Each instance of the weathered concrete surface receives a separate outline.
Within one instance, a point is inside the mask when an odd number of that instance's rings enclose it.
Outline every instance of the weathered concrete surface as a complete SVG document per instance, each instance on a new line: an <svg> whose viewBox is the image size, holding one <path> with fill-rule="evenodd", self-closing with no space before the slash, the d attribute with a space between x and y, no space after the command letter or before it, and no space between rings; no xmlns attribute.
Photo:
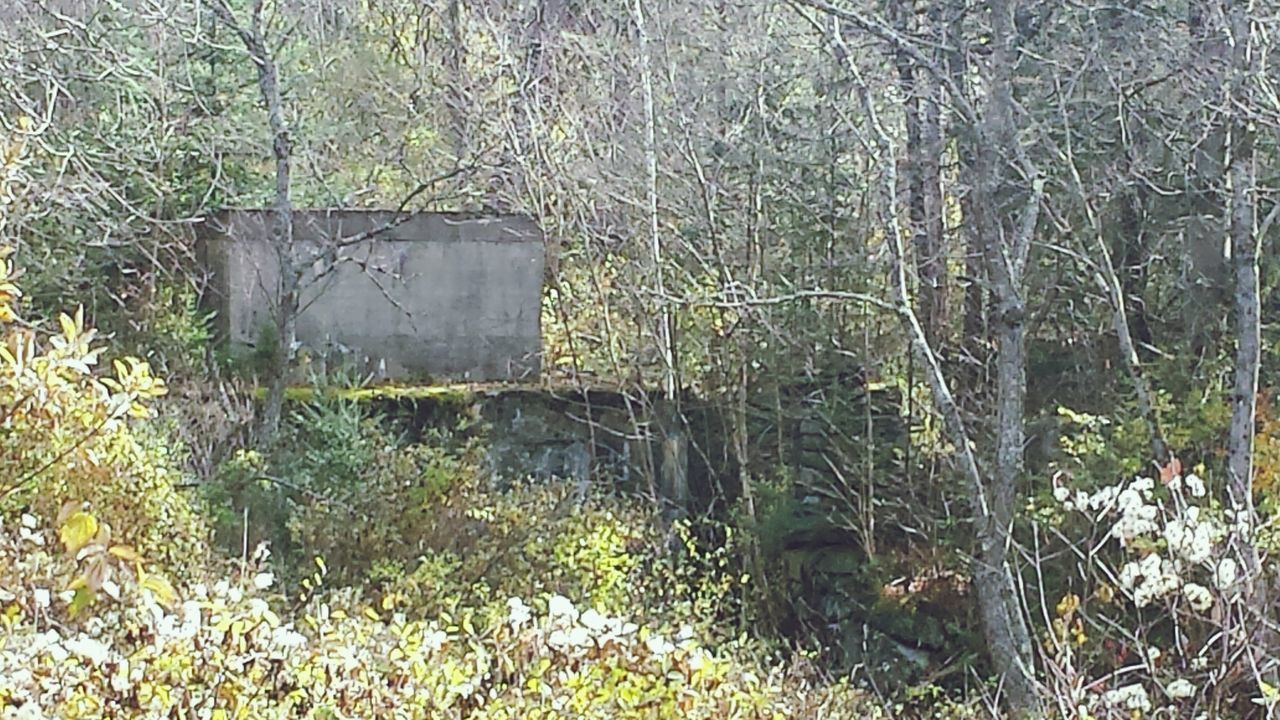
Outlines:
<svg viewBox="0 0 1280 720"><path fill-rule="evenodd" d="M316 262L305 270L297 339L315 355L329 356L336 352L368 362L390 378L444 378L475 380L536 378L540 370L540 313L544 258L543 235L535 223L523 216L479 217L442 213L421 213L371 238L338 250L338 263ZM202 234L203 258L211 277L208 305L217 310L221 335L237 349L252 348L274 322L273 308L280 267L271 238L271 213L265 210L228 210L210 219ZM396 217L388 211L296 211L294 225L295 258L314 258L325 245L385 227Z"/></svg>

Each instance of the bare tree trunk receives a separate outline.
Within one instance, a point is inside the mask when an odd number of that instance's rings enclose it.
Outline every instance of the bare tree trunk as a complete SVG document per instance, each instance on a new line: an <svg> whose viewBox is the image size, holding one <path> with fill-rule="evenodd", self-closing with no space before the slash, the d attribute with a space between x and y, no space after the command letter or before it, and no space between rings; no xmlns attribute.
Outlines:
<svg viewBox="0 0 1280 720"><path fill-rule="evenodd" d="M667 400L674 400L676 393L676 371L671 310L666 298L658 208L658 191L657 186L658 168L656 138L656 121L649 39L642 0L633 0L632 12L638 35L640 58L640 70L645 122L644 151L646 171L646 209L648 225L650 258L658 307L657 341L663 364L663 391Z"/></svg>
<svg viewBox="0 0 1280 720"><path fill-rule="evenodd" d="M895 57L903 103L906 132L905 165L907 200L919 287L918 312L930 341L937 347L946 326L946 266L943 251L943 217L940 172L941 137L938 98L939 85L916 65L915 61L903 47L897 47ZM905 36L919 31L912 19L917 11L913 3L894 3L893 8L895 28Z"/></svg>
<svg viewBox="0 0 1280 720"><path fill-rule="evenodd" d="M957 135L957 152L961 177L956 185L959 196L960 215L964 219L959 228L965 260L964 274L967 280L964 289L961 336L959 341L962 391L961 397L967 411L976 412L981 403L989 356L986 323L986 272L980 237L971 220L976 214L973 207L974 195L972 188L975 140L972 129L960 122L953 132ZM967 93L969 68L963 33L964 2L945 5L946 16L940 19L946 47L944 71L950 76L952 94ZM967 94L952 101L969 102Z"/></svg>
<svg viewBox="0 0 1280 720"><path fill-rule="evenodd" d="M1193 357L1198 361L1209 351L1221 313L1217 311L1225 301L1228 269L1221 232L1226 206L1224 187L1228 129L1226 123L1209 113L1202 136L1193 146L1187 174L1190 213L1184 235L1187 264L1187 300L1185 312ZM1227 49L1224 29L1215 10L1216 0L1189 0L1187 25L1193 50L1189 63L1195 72L1204 74L1198 86L1205 98L1223 86Z"/></svg>
<svg viewBox="0 0 1280 720"><path fill-rule="evenodd" d="M988 91L991 98L984 114L980 117L963 96L953 98L976 133L974 207L997 305L995 324L998 346L998 393L997 444L994 472L986 476L980 469L970 434L928 336L911 304L899 208L895 142L881 124L864 79L836 30L832 38L860 86L865 111L880 147L886 148L886 235L893 253L894 306L919 362L968 487L978 550L973 573L983 630L994 668L1002 682L1006 706L1018 717L1038 717L1041 705L1031 638L1009 552L1023 466L1026 379L1025 374L1025 308L1022 295L1024 272L1038 218L1044 184L1014 135L1011 69L1016 59L1013 8L1005 0L991 0L993 51ZM1016 222L1007 222L998 202L1007 182L1006 166L1015 161L1033 182ZM841 10L821 0L805 0L805 3L884 36L889 34L854 12ZM893 39L896 49L905 49L905 39Z"/></svg>
<svg viewBox="0 0 1280 720"><path fill-rule="evenodd" d="M457 165L464 164L468 149L467 118L468 89L465 69L466 63L466 50L463 13L463 0L449 0L446 15L449 37L449 45L446 56L446 64L448 76L447 99L449 122L450 143Z"/></svg>
<svg viewBox="0 0 1280 720"><path fill-rule="evenodd" d="M292 162L289 130L285 121L277 62L266 45L262 22L262 3L255 4L247 27L237 20L226 0L205 0L219 19L239 36L257 71L259 91L265 107L272 140L272 151L275 163L275 182L273 242L278 264L278 283L275 312L277 348L269 373L267 395L260 428L260 442L271 442L278 432L283 410L283 403L288 367L292 361L296 343L296 320L299 309L299 289L301 276L295 261L293 243L293 210L291 198L291 174Z"/></svg>
<svg viewBox="0 0 1280 720"><path fill-rule="evenodd" d="M995 302L993 325L996 340L997 412L995 472L990 484L989 508L975 517L981 551L977 574L987 575L978 592L992 597L994 607L983 609L984 627L996 668L1004 679L1010 707L1034 716L1039 699L1035 681L1033 648L1008 554L1018 494L1024 468L1026 375L1024 275L1039 212L1043 182L1020 146L1015 133L1012 70L1017 61L1014 7L1008 0L990 0L992 47L988 105L977 129L975 205L977 228L982 238ZM1016 162L1033 185L1018 216L1011 219L1000 201L1011 190L1009 167Z"/></svg>
<svg viewBox="0 0 1280 720"><path fill-rule="evenodd" d="M1246 0L1225 0L1224 8L1233 43L1232 64L1229 84L1231 101L1229 179L1231 187L1231 211L1228 224L1235 284L1234 297L1236 348L1231 420L1228 445L1228 485L1229 501L1237 513L1246 513L1252 525L1257 521L1253 500L1253 457L1261 349L1259 260L1261 235L1256 232L1254 139L1249 119L1245 115L1248 104L1247 82L1255 66L1251 57L1251 3ZM1273 612L1268 603L1268 586L1261 576L1262 564L1258 549L1248 540L1238 540L1236 550L1248 572L1246 601L1261 629L1259 637L1270 647L1275 633L1265 628Z"/></svg>
<svg viewBox="0 0 1280 720"><path fill-rule="evenodd" d="M920 77L917 84L921 89L921 153L918 165L923 196L924 230L922 237L925 243L916 250L924 258L921 267L921 282L924 289L932 334L931 339L944 346L949 342L950 314L948 310L948 273L941 163L943 144L941 120L942 87L933 77L925 75Z"/></svg>
<svg viewBox="0 0 1280 720"><path fill-rule="evenodd" d="M1229 438L1229 472L1232 501L1239 507L1252 509L1253 443L1260 358L1260 298L1258 261L1260 239L1254 231L1253 137L1240 109L1233 113L1231 132L1232 147L1228 171L1232 192L1232 205L1229 228L1235 284L1236 344L1235 378L1232 398L1233 412ZM1244 2L1230 2L1230 19L1235 48L1231 86L1233 100L1240 102L1246 75L1249 69L1248 52L1249 22Z"/></svg>

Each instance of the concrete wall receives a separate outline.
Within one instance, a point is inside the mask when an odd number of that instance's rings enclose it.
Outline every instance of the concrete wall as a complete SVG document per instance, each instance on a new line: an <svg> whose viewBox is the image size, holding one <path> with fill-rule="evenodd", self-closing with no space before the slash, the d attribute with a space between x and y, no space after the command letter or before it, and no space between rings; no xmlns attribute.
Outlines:
<svg viewBox="0 0 1280 720"><path fill-rule="evenodd" d="M330 356L336 349L369 361L391 378L449 378L471 380L534 378L540 373L540 314L544 259L543 235L534 222L522 216L475 217L456 214L420 213L371 239L343 248L336 266L317 261L304 276L297 339L315 355ZM272 213L265 210L229 210L211 219L202 231L202 255L210 276L209 305L217 311L221 334L236 349L250 348L262 338L263 328L272 325L279 264L271 238ZM296 211L294 225L295 258L312 258L323 244L387 226L394 216L387 211Z"/></svg>

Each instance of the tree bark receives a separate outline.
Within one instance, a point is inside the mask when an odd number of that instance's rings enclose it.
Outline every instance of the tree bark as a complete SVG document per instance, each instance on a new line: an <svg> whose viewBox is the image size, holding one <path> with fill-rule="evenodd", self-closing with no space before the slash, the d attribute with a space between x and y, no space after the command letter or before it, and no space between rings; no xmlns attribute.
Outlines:
<svg viewBox="0 0 1280 720"><path fill-rule="evenodd" d="M1236 353L1228 459L1230 486L1233 503L1252 512L1253 444L1260 359L1260 297L1258 261L1260 250L1260 237L1255 234L1253 137L1239 105L1243 100L1245 77L1249 71L1248 47L1249 25L1247 2L1229 2L1231 31L1234 38L1233 67L1231 87L1234 110L1231 125L1231 153L1228 172L1232 195L1229 229L1235 287L1233 297L1236 323Z"/></svg>
<svg viewBox="0 0 1280 720"><path fill-rule="evenodd" d="M922 325L935 349L945 338L946 318L946 265L943 250L943 216L940 155L942 147L940 128L939 84L919 68L909 53L900 45L894 54L903 102L906 138L904 171L908 213L915 257L919 297L917 306ZM917 33L919 24L914 19L917 10L912 3L893 4L895 28L904 36Z"/></svg>
<svg viewBox="0 0 1280 720"><path fill-rule="evenodd" d="M267 395L259 429L259 442L264 444L273 441L280 427L288 368L293 359L296 342L296 321L299 308L301 274L298 270L293 245L293 210L291 198L291 175L292 163L290 134L285 118L277 61L266 45L262 23L262 3L255 4L247 27L236 19L226 0L205 0L217 17L239 37L256 68L260 95L265 107L272 140L272 150L275 166L275 191L273 205L273 246L277 257L278 273L275 314L277 345L267 381Z"/></svg>
<svg viewBox="0 0 1280 720"><path fill-rule="evenodd" d="M995 293L998 377L997 442L994 472L982 472L969 431L928 336L911 303L899 207L895 142L880 122L867 86L836 28L833 39L860 87L864 109L879 146L885 149L886 235L893 257L894 307L919 362L968 488L978 549L973 572L983 631L996 673L1000 676L1006 706L1018 717L1040 717L1041 699L1036 678L1032 642L1009 552L1023 464L1025 391L1025 310L1022 297L1024 271L1037 222L1044 183L1022 150L1013 131L1012 66L1015 60L1015 35L1012 6L1004 0L991 0L993 51L988 91L991 99L980 117L962 96L955 98L976 136L973 173L975 218ZM1015 161L1033 182L1017 220L1010 222L998 203L1007 183L1006 168ZM841 10L818 0L805 3L889 38L897 48L911 52L904 40L853 12ZM918 53L912 52L912 60L921 61Z"/></svg>
<svg viewBox="0 0 1280 720"><path fill-rule="evenodd" d="M634 0L632 10L639 43L640 76L645 117L644 153L646 172L646 201L651 269L657 301L657 341L663 365L662 385L665 398L670 402L676 399L677 374L673 338L673 326L670 306L666 298L658 208L658 191L657 187L658 167L656 140L656 115L648 32L642 0Z"/></svg>
<svg viewBox="0 0 1280 720"><path fill-rule="evenodd" d="M990 0L992 54L990 60L988 105L977 127L974 210L977 228L983 243L995 304L992 322L996 343L997 418L995 467L989 493L990 507L974 516L981 550L974 581L984 605L984 629L995 666L1004 680L1008 704L1013 709L1033 716L1039 704L1030 632L1019 601L1019 592L1007 550L1012 546L1011 534L1024 467L1026 378L1025 321L1025 270L1038 219L1043 181L1021 147L1015 131L1012 71L1017 62L1017 37L1013 4L1007 0ZM1018 215L1012 219L1001 203L1005 195L1015 195L1008 169L1016 163L1032 185Z"/></svg>
<svg viewBox="0 0 1280 720"><path fill-rule="evenodd" d="M1232 62L1229 87L1231 108L1228 177L1231 188L1231 210L1228 229L1232 252L1236 346L1231 420L1228 445L1228 482L1229 502L1238 515L1245 512L1252 527L1258 524L1253 499L1253 459L1261 349L1261 321L1259 263L1261 236L1256 230L1255 164L1253 131L1245 114L1249 105L1248 81L1255 67L1251 55L1251 3L1246 0L1225 0L1224 8L1233 42ZM1276 633L1268 627L1273 611L1269 604L1269 588L1264 578L1260 552L1250 539L1236 539L1234 550L1243 562L1246 572L1246 601L1256 623L1260 649L1269 651L1275 647Z"/></svg>
<svg viewBox="0 0 1280 720"><path fill-rule="evenodd" d="M975 166L974 155L975 138L973 128L964 122L955 123L953 132L957 137L957 152L961 176L956 184L961 217L965 219L958 229L963 247L966 284L964 288L961 335L959 343L960 364L961 396L967 412L975 415L981 403L989 359L989 347L986 323L986 302L987 288L985 262L980 237L970 220L976 216L973 205L972 171ZM941 20L947 50L944 55L944 70L951 79L952 93L967 92L969 71L963 32L964 2L944 5L946 14Z"/></svg>

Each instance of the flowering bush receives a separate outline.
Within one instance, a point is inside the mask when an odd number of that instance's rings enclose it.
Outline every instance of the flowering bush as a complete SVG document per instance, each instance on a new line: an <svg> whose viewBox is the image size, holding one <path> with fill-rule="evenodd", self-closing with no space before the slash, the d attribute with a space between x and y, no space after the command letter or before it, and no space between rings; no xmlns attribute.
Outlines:
<svg viewBox="0 0 1280 720"><path fill-rule="evenodd" d="M1209 710L1219 714L1242 682L1252 683L1259 704L1271 704L1266 686L1247 662L1256 651L1256 634L1244 605L1248 580L1237 557L1239 547L1255 547L1260 534L1248 514L1219 506L1199 473L1185 473L1177 460L1161 470L1158 478L1142 477L1089 492L1059 485L1053 493L1061 509L1100 529L1092 546L1077 548L1077 558L1094 591L1086 597L1068 593L1058 605L1047 642L1051 673L1064 714L1086 717L1123 717L1160 710L1173 715L1194 716ZM1092 632L1105 636L1102 644L1090 643ZM1110 667L1106 673L1090 678L1100 667Z"/></svg>
<svg viewBox="0 0 1280 720"><path fill-rule="evenodd" d="M484 718L701 718L858 717L870 712L847 686L816 687L784 669L753 671L699 645L691 631L667 637L555 595L529 602L516 598L424 620L409 620L388 601L377 608L344 606L340 599L313 600L292 620L278 609L278 600L265 596L274 578L254 566L234 579L190 586L185 600L168 610L144 591L70 627L58 621L71 597L57 588L70 559L56 552L50 531L23 525L0 524L0 555L14 563L21 582L6 583L0 640L0 717L273 718L311 717Z"/></svg>

